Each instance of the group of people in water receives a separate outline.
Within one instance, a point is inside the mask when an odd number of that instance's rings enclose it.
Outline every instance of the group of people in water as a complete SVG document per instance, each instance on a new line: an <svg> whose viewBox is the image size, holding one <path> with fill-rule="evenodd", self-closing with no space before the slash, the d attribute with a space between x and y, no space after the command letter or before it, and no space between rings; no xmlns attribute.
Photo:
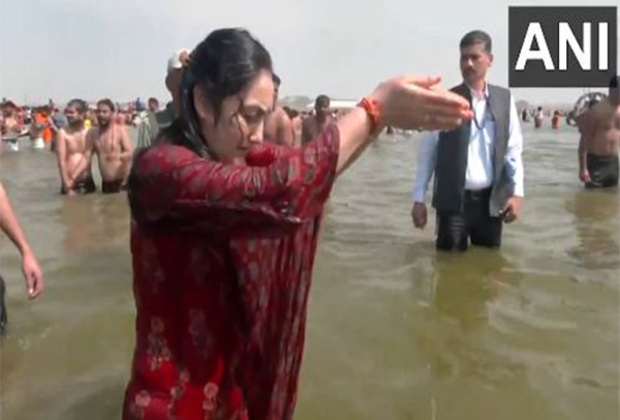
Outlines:
<svg viewBox="0 0 620 420"><path fill-rule="evenodd" d="M86 124L88 107L85 101L78 99L70 100L64 111L66 122L61 128L55 125L53 131L49 126L41 129L49 131L49 140L45 140L51 150L55 152L57 159L61 183L60 192L67 195L86 194L96 191L91 169L93 156L97 156L102 182L101 189L103 193L111 193L118 192L125 187L131 163L134 147L126 127L115 120L115 105L110 99L102 99L97 103L96 112L96 124ZM11 131L10 127L4 131Z"/></svg>
<svg viewBox="0 0 620 420"><path fill-rule="evenodd" d="M96 156L102 180L101 191L105 194L118 192L126 188L134 150L134 145L127 126L134 126L138 128L137 148L141 149L153 145L159 132L170 125L179 115L178 92L182 78L183 71L189 60L189 50L179 50L169 59L166 80L166 85L173 98L162 111L156 98L149 98L146 110L140 114L138 105L131 107L120 116L120 111L109 98L98 101L94 110L82 99L70 100L64 110L63 123L59 124L57 118L52 119L48 112L54 104L37 110L30 126L41 125L39 132L30 139L38 138L40 131L45 133L45 141L57 157L61 183L60 193L67 195L88 194L97 191L91 168L93 157ZM297 147L317 139L327 126L337 120L341 114L330 110L330 98L321 94L316 100L313 114L276 105L265 118L264 134L265 140L276 144ZM7 116L3 121L4 141L11 144L17 136L6 137L6 133L18 133L15 115L17 107L9 103L4 112ZM280 79L274 73L274 103L277 104ZM10 147L11 151L19 149ZM35 149L39 143L35 141Z"/></svg>
<svg viewBox="0 0 620 420"><path fill-rule="evenodd" d="M136 152L125 127L114 121L115 105L107 98L96 103L97 127L84 127L87 105L83 100L71 100L66 107L67 126L59 131L55 145L63 195L93 192L95 188L91 170L92 157L97 155L104 194L127 189L131 219L131 248L137 316L134 361L123 407L123 419L289 419L293 417L304 344L307 302L323 209L334 183L386 128L425 131L419 141L418 164L411 215L415 226L423 229L427 223L426 197L430 180L434 175L433 204L438 216L437 249L465 251L470 244L494 248L501 246L502 225L519 219L524 195L523 137L514 98L508 89L488 83L487 73L493 61L491 36L478 30L467 33L459 44L462 83L448 91L440 88L441 77L402 76L383 81L345 115L332 116L328 96L318 96L313 115L305 118L277 106L280 81L266 48L246 30L224 28L212 32L192 50L177 51L169 61L165 82L172 98L164 110L150 100L148 114L140 124ZM620 91L615 77L605 98L575 115L581 134L579 150L580 179L590 188L618 185L618 150L620 138ZM15 239L29 261L31 298L42 291L42 275L33 268L30 247ZM16 239L15 224L8 226L0 213L0 226ZM0 189L0 205L9 201Z"/></svg>
<svg viewBox="0 0 620 420"><path fill-rule="evenodd" d="M538 129L542 128L545 119L551 117L551 128L557 131L560 127L561 119L565 117L567 125L574 125L573 118L573 113L558 109L554 110L552 114L549 110L542 109L544 108L541 106L535 109L523 108L520 113L522 122L527 123L534 121L534 127Z"/></svg>
<svg viewBox="0 0 620 420"><path fill-rule="evenodd" d="M60 130L68 125L67 118L65 114L66 110L58 107L51 98L47 105L35 106L19 106L14 101L4 98L0 104L0 129L3 146L0 151L19 151L22 146L20 139L25 137L30 139L32 149L44 149L55 150L57 136ZM138 127L147 112L139 97L135 102L129 102L125 104L114 103L116 109L114 120L117 124ZM84 125L87 129L98 125L96 114L96 105L90 103L84 116ZM157 104L158 100L151 98Z"/></svg>
<svg viewBox="0 0 620 420"><path fill-rule="evenodd" d="M88 129L83 125L87 106L85 102L75 98L69 102L66 108L67 126L59 131L56 143L56 152L61 181L61 194L70 195L93 193L96 189L91 170L93 156L96 155L101 176L101 191L105 194L119 192L126 187L132 160L134 147L126 128L114 121L115 108L113 102L108 99L102 99L97 104L96 116L98 125Z"/></svg>

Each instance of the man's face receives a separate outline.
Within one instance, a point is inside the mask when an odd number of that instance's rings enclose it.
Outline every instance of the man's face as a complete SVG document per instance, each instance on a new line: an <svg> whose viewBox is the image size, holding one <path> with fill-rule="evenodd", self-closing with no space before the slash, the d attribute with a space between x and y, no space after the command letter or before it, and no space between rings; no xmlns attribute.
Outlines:
<svg viewBox="0 0 620 420"><path fill-rule="evenodd" d="M76 107L74 106L68 106L65 110L65 115L67 119L68 124L72 126L74 126L78 125L82 123L84 119L84 115L79 113Z"/></svg>
<svg viewBox="0 0 620 420"><path fill-rule="evenodd" d="M148 107L151 112L157 112L159 109L159 103L156 101L149 101Z"/></svg>
<svg viewBox="0 0 620 420"><path fill-rule="evenodd" d="M485 79L489 68L492 66L493 59L493 55L485 51L484 44L482 43L477 43L461 49L460 62L460 67L463 78L470 86L480 81Z"/></svg>
<svg viewBox="0 0 620 420"><path fill-rule="evenodd" d="M113 114L112 110L106 105L105 104L101 104L97 106L97 109L96 114L98 123L100 127L106 127L110 124Z"/></svg>
<svg viewBox="0 0 620 420"><path fill-rule="evenodd" d="M322 120L326 118L329 113L329 105L325 104L316 104L315 107L315 112L318 119Z"/></svg>
<svg viewBox="0 0 620 420"><path fill-rule="evenodd" d="M179 102L179 91L181 86L183 75L183 71L180 69L174 69L169 72L166 78L166 86L172 97L174 102Z"/></svg>

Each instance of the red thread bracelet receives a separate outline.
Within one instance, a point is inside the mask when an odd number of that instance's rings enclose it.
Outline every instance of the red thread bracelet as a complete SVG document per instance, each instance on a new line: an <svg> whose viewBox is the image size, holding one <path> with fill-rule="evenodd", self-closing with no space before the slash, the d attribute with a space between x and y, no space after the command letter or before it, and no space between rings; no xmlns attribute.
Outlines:
<svg viewBox="0 0 620 420"><path fill-rule="evenodd" d="M376 100L372 100L364 96L357 105L358 106L365 110L366 114L367 114L371 121L371 128L370 133L371 135L375 134L379 126L379 112L378 105Z"/></svg>

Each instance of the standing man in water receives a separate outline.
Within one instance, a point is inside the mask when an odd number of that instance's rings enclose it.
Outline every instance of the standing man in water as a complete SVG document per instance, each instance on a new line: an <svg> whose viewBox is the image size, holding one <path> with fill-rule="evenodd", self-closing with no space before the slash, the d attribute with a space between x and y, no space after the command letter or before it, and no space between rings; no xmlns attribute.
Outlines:
<svg viewBox="0 0 620 420"><path fill-rule="evenodd" d="M140 149L150 146L157 135L159 130L156 118L156 114L160 112L159 106L159 102L156 98L152 97L148 99L148 104L146 114L142 120L138 128L138 141L137 148Z"/></svg>
<svg viewBox="0 0 620 420"><path fill-rule="evenodd" d="M130 169L133 152L133 146L126 128L114 122L115 107L111 100L107 99L102 99L97 104L97 116L98 126L89 130L87 137L87 141L92 143L93 149L97 156L102 179L102 192L105 194L118 192L125 188Z"/></svg>
<svg viewBox="0 0 620 420"><path fill-rule="evenodd" d="M534 120L535 124L535 128L538 129L542 127L542 125L544 118L544 113L542 107L539 106L536 112Z"/></svg>
<svg viewBox="0 0 620 420"><path fill-rule="evenodd" d="M71 195L92 193L96 191L96 187L91 173L92 157L92 140L87 139L86 135L88 131L84 125L84 121L87 109L87 105L83 100L77 99L72 99L67 106L65 112L68 125L58 131L56 146L56 151L58 164L61 180L61 194Z"/></svg>
<svg viewBox="0 0 620 420"><path fill-rule="evenodd" d="M293 129L291 121L288 115L284 109L278 106L279 89L281 82L280 78L275 74L273 75L274 89L274 93L273 108L266 118L264 125L264 140L281 145L293 146L295 142Z"/></svg>
<svg viewBox="0 0 620 420"><path fill-rule="evenodd" d="M619 174L618 149L620 144L620 90L618 86L618 76L614 76L610 83L608 97L594 105L577 119L581 136L579 146L579 177L587 188L613 187L618 186Z"/></svg>
<svg viewBox="0 0 620 420"><path fill-rule="evenodd" d="M524 190L522 154L523 140L517 112L511 92L507 89L487 83L487 73L493 62L492 41L487 33L477 30L464 35L460 43L460 67L464 82L451 90L468 99L474 113L474 118L463 122L461 126L453 130L427 132L419 142L417 177L414 190L413 221L416 227L422 229L427 223L426 193L430 179L435 174L433 205L437 211L437 249L466 251L469 241L474 245L496 248L501 246L502 222L511 223L520 216Z"/></svg>
<svg viewBox="0 0 620 420"><path fill-rule="evenodd" d="M315 115L310 116L303 121L302 130L302 146L317 139L334 120L329 111L330 105L330 98L325 95L319 95L315 101Z"/></svg>
<svg viewBox="0 0 620 420"><path fill-rule="evenodd" d="M140 126L138 136L138 150L152 145L161 130L168 127L180 114L180 109L179 92L184 70L187 66L189 62L191 54L190 50L186 49L180 49L173 54L169 59L167 65L167 72L165 80L165 84L167 89L170 93L172 99L163 110L153 111L149 112L147 117Z"/></svg>

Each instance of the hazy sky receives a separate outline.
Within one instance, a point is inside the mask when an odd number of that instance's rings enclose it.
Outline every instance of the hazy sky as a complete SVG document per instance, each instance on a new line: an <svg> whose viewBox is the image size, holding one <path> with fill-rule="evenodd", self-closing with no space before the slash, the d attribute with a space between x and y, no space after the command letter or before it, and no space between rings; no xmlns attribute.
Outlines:
<svg viewBox="0 0 620 420"><path fill-rule="evenodd" d="M382 79L403 73L442 74L446 88L461 81L458 66L458 44L462 35L471 29L483 29L493 37L495 62L489 78L491 82L506 86L508 79L508 5L594 5L591 1L557 0L478 0L462 1L434 0L425 2L408 0L228 0L224 1L204 0L0 0L0 96L23 102L43 102L50 98L60 102L76 97L92 100L107 97L120 101L149 96L168 97L163 83L167 60L173 51L182 47L192 48L213 29L232 26L245 27L263 42L272 55L276 70L283 80L282 95L316 95L322 93L341 98L356 98L370 91ZM516 98L540 102L573 102L580 89L516 89ZM597 0L596 5L618 6L617 0Z"/></svg>

